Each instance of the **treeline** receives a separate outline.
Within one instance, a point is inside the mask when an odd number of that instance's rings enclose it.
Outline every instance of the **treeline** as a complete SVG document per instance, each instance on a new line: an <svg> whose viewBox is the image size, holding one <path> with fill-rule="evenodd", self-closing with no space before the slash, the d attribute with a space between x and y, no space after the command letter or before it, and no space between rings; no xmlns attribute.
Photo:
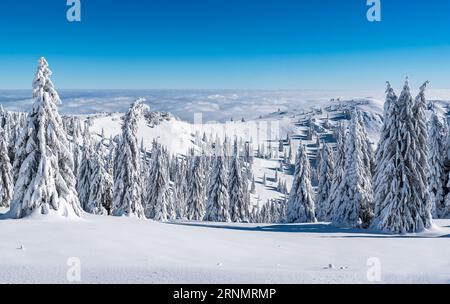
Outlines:
<svg viewBox="0 0 450 304"><path fill-rule="evenodd" d="M289 139L278 141L274 151L270 142L267 151L264 144L257 146L256 157L271 159L274 153L280 155L280 168L276 169L274 181L282 199L271 200L260 207L252 204L251 195L257 192L253 173L254 151L251 143L235 138L213 139L204 134L202 139L196 138L196 144L187 155L173 155L155 140L150 150L138 143L137 126L140 116L148 110L141 99L137 100L123 117L122 133L113 138L106 138L104 132L93 135L90 129L91 122L88 118L84 123L76 116L61 118L57 110L60 99L50 79L51 72L46 61L41 58L33 84L34 106L28 115L0 110L0 203L2 207L10 207L9 215L15 219L37 214L55 213L66 216L81 216L83 212L101 215L126 216L166 221L181 219L197 221L238 222L295 223L332 222L334 226L370 228L397 233L422 231L432 227L432 213L437 219L450 216L450 144L448 126L434 113L429 123L426 115L425 84L420 88L418 96L413 100L407 80L399 98L389 84L387 89L383 126L378 147L374 152L365 130L363 119L357 110L347 113L351 121L334 126L337 143L335 149L329 144L318 142L319 149L315 169L311 168L306 148L300 143L294 164L294 178L289 193L285 182L278 177L279 172L292 165L294 157ZM311 178L318 181L317 191L313 190ZM261 182L266 186L266 175ZM316 128L310 127L311 135ZM332 125L327 117L326 124Z"/></svg>
<svg viewBox="0 0 450 304"><path fill-rule="evenodd" d="M319 178L318 192L315 197L311 185L311 168L304 148L301 144L297 156L294 181L288 202L287 216L288 222L303 222L328 221L339 227L351 227L368 228L395 233L404 233L419 232L432 227L432 212L437 219L450 216L449 193L449 179L450 165L448 130L434 113L429 124L426 112L427 106L424 92L427 84L422 85L416 99L412 97L408 80L407 79L399 98L388 83L384 114L384 120L378 149L373 152L365 130L360 113L356 109L352 114L348 125L341 124L337 129L337 145L335 153L327 143L320 150L317 169Z"/></svg>

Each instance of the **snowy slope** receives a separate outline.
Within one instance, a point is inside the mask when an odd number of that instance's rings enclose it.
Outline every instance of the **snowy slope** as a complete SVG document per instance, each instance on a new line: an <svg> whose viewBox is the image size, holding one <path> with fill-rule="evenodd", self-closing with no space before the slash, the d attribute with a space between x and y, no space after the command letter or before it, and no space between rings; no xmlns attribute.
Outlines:
<svg viewBox="0 0 450 304"><path fill-rule="evenodd" d="M153 140L157 140L173 154L180 154L185 155L190 148L194 147L198 152L201 148L196 143L196 136L201 137L205 133L207 137L213 140L219 138L222 142L226 136L241 138L245 141L251 141L256 152L258 145L264 144L266 150L271 147L273 154L272 159L262 159L256 158L253 168L256 182L256 194L252 196L252 202L256 205L264 204L270 199L283 199L283 195L277 191L277 183L274 179L276 168L280 168L280 162L285 154L278 151L279 139L285 139L289 136L294 157L300 140L306 145L313 167L317 151L317 136L309 141L306 135L310 127L310 120L316 127L317 133L321 141L334 142L332 127L348 118L344 114L357 108L361 111L369 136L373 142L377 142L382 121L382 102L369 98L357 98L348 100L331 100L314 102L302 108L284 111L280 109L261 116L257 119L248 121L208 122L201 124L194 124L172 117L157 125L149 124L148 120L142 118L139 123L138 136L139 141L143 140L144 146L150 150ZM121 130L121 118L122 114L118 113L106 114L82 115L83 119L90 119L92 123L91 130L93 134L100 135L103 129L106 137L118 135ZM286 168L278 173L281 181L286 181L289 191L292 181L292 168ZM326 128L324 122L328 119L331 128ZM263 185L262 181L265 174L267 178L267 184ZM289 143L285 142L286 152Z"/></svg>
<svg viewBox="0 0 450 304"><path fill-rule="evenodd" d="M67 262L69 258L78 258L81 263L81 283L299 283L367 283L368 259L376 256L381 261L381 277L383 283L450 283L450 241L450 220L440 221L441 230L414 236L393 236L371 233L367 231L337 229L324 224L284 225L215 224L211 223L181 223L165 224L144 220L86 215L83 220L73 221L52 218L16 220L0 220L2 239L0 246L0 283L66 283ZM333 264L334 268L326 269L329 264Z"/></svg>

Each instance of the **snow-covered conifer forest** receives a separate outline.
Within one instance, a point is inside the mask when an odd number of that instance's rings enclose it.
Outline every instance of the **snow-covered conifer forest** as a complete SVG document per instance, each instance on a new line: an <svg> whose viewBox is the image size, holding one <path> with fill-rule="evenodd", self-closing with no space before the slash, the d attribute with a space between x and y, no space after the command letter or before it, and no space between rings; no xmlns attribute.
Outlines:
<svg viewBox="0 0 450 304"><path fill-rule="evenodd" d="M74 257L81 262L81 282L248 283L351 283L370 282L368 260L379 259L382 282L404 283L415 282L450 283L450 137L449 124L450 102L444 98L427 97L428 81L415 87L406 78L403 87L395 88L387 82L383 100L376 98L317 97L317 102L298 102L286 92L263 92L265 99L276 96L289 102L264 106L265 112L238 111L238 117L228 106L225 119L200 125L179 117L184 110L168 102L166 111L161 111L161 103L147 92L135 97L125 112L94 111L90 113L66 111L65 102L52 81L52 73L46 59L40 58L31 89L32 104L27 111L0 94L0 138L0 282L66 283L67 260ZM220 104L234 101L236 109L245 107L245 98L239 99L240 92L223 91L208 95L209 104L203 104L220 112Z"/></svg>

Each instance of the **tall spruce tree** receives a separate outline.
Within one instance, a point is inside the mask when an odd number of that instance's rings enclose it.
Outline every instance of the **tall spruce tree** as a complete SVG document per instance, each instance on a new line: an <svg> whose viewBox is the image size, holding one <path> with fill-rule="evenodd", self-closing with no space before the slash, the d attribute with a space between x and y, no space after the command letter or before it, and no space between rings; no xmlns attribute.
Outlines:
<svg viewBox="0 0 450 304"><path fill-rule="evenodd" d="M77 188L78 197L83 210L87 211L87 205L88 205L91 188L91 179L93 168L92 170L93 165L92 163L93 159L94 149L89 129L89 126L86 122L83 134L83 148L82 157L79 166L76 190Z"/></svg>
<svg viewBox="0 0 450 304"><path fill-rule="evenodd" d="M316 222L315 212L314 193L311 186L310 165L305 147L300 142L295 165L295 170L294 177L287 208L287 220L291 223L311 223Z"/></svg>
<svg viewBox="0 0 450 304"><path fill-rule="evenodd" d="M114 197L112 209L113 216L132 216L140 218L144 218L144 209L142 203L142 182L140 173L141 159L139 149L137 136L136 136L139 118L146 107L143 99L138 99L133 104L125 116L122 128L122 134L116 150L114 170Z"/></svg>
<svg viewBox="0 0 450 304"><path fill-rule="evenodd" d="M103 143L99 142L96 146L95 152L91 155L92 159L91 162L92 170L90 178L90 189L88 201L85 211L89 213L101 215L109 215L111 212L113 196L113 179L111 175L108 171L106 160L106 154Z"/></svg>
<svg viewBox="0 0 450 304"><path fill-rule="evenodd" d="M419 94L414 102L411 95L408 79L400 96L397 101L392 102L389 107L390 109L385 124L389 126L384 128L390 131L388 137L383 139L383 145L379 147L385 150L379 153L382 157L376 167L376 183L381 186L376 187L375 215L373 227L377 229L393 233L411 233L420 232L432 226L431 203L428 192L426 171L427 167L427 139L425 109L425 98L424 94L426 83L421 86ZM392 101L393 91L388 84L388 100Z"/></svg>
<svg viewBox="0 0 450 304"><path fill-rule="evenodd" d="M60 99L50 79L52 74L45 59L41 58L39 62L37 72L33 82L33 92L34 104L18 141L14 163L14 170L16 178L13 198L11 204L10 215L15 218L21 218L35 214L45 214L54 213L64 216L82 216L82 211L78 199L75 187L76 180L73 171L73 161L67 136L62 126L62 121L57 109Z"/></svg>
<svg viewBox="0 0 450 304"><path fill-rule="evenodd" d="M229 184L230 212L231 222L248 222L249 218L249 202L246 198L247 191L246 190L247 187L246 182L247 177L243 173L238 153L237 142L236 140L234 146L234 154L231 158L229 169L229 173L228 180Z"/></svg>
<svg viewBox="0 0 450 304"><path fill-rule="evenodd" d="M152 198L150 204L154 205L153 210L153 218L158 221L162 221L162 222L174 219L174 214L172 190L170 184L168 158L162 147L156 148L156 156L152 164L154 173L152 182L150 188L147 189L151 194Z"/></svg>
<svg viewBox="0 0 450 304"><path fill-rule="evenodd" d="M334 167L334 154L331 148L328 144L324 144L320 152L320 167L318 168L319 176L318 188L316 198L316 216L319 221L327 221L327 213L330 208L328 204L329 204L329 197L331 189Z"/></svg>
<svg viewBox="0 0 450 304"><path fill-rule="evenodd" d="M216 156L214 162L208 195L207 206L205 218L206 221L225 222L230 222L229 205L228 184L226 168L225 164L225 160L223 156Z"/></svg>
<svg viewBox="0 0 450 304"><path fill-rule="evenodd" d="M342 194L333 201L333 211L332 220L334 225L338 226L367 228L370 225L373 214L373 196L371 180L371 173L369 163L370 158L367 154L367 139L364 127L360 122L359 112L355 110L352 115L348 133L345 139L345 143L346 149L344 170L345 174L337 192Z"/></svg>
<svg viewBox="0 0 450 304"><path fill-rule="evenodd" d="M433 217L440 218L445 208L445 192L447 176L445 169L446 135L445 128L438 116L434 113L431 118L429 129L428 144L429 149L428 158L429 171L428 172L428 180L429 190L431 198L433 210Z"/></svg>
<svg viewBox="0 0 450 304"><path fill-rule="evenodd" d="M346 138L346 128L344 124L340 124L336 131L337 142L336 151L334 155L335 164L332 177L328 199L326 214L324 220L329 221L333 221L334 206L335 206L334 202L341 201L344 194L341 185L345 178L345 174L346 150L345 144Z"/></svg>
<svg viewBox="0 0 450 304"><path fill-rule="evenodd" d="M198 156L192 156L188 178L189 186L188 190L187 203L187 216L188 220L200 221L204 218L205 214L205 177L203 173L202 157Z"/></svg>

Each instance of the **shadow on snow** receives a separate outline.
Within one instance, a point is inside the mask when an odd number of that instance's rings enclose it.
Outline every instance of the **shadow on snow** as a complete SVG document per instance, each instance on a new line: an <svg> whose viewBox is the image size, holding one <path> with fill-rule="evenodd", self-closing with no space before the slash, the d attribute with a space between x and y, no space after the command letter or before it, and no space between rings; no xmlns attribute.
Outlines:
<svg viewBox="0 0 450 304"><path fill-rule="evenodd" d="M267 232L282 233L306 233L329 234L351 234L349 235L342 235L338 236L326 235L320 236L331 238L337 237L342 238L437 238L435 237L444 238L449 238L450 235L438 236L432 236L412 234L400 235L391 234L380 231L368 229L350 228L346 228L336 227L328 223L302 224L277 224L248 227L234 223L228 225L208 223L206 222L169 222L166 224L185 226L219 229L235 230L242 231Z"/></svg>

